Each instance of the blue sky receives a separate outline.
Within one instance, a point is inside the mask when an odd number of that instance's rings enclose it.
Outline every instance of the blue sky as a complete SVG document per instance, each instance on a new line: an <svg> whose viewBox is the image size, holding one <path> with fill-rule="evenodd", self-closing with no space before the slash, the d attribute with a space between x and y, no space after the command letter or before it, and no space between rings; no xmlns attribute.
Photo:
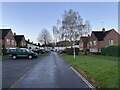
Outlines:
<svg viewBox="0 0 120 90"><path fill-rule="evenodd" d="M58 19L61 20L64 13L64 10L67 10L72 9L79 12L80 16L83 18L84 22L87 20L89 20L92 28L92 30L100 30L103 26L107 29L110 29L115 28L117 32L118 30L118 3L116 2L77 2L73 3L67 2L49 2L45 3L41 2L6 2L2 3L2 25L0 26L4 25L4 29L6 27L11 27L14 33L15 31L17 35L18 34L24 34L27 40L28 38L32 41L37 42L37 38L39 33L40 33L41 29L45 28L48 29L51 34L52 34L52 26L56 25L56 23ZM102 26L102 22L103 20L104 24Z"/></svg>

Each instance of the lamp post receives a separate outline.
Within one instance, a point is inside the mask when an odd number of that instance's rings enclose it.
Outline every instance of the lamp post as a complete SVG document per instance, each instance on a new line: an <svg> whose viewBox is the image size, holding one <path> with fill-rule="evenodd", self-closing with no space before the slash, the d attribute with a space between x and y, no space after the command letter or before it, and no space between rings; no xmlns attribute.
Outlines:
<svg viewBox="0 0 120 90"><path fill-rule="evenodd" d="M73 48L74 60L75 58L75 40L73 44Z"/></svg>

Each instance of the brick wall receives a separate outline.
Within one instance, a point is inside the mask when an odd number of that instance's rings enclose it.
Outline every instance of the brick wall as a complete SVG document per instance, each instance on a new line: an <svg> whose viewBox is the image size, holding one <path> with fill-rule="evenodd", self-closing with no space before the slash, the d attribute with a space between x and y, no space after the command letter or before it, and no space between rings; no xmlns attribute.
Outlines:
<svg viewBox="0 0 120 90"><path fill-rule="evenodd" d="M6 48L15 48L16 47L15 43L16 44L13 33L12 32L11 30L10 33L9 31L5 38L3 42L3 44L5 47ZM10 45L6 44L6 40L9 39L10 39L10 44L8 44ZM14 45L12 45L11 40L14 40Z"/></svg>
<svg viewBox="0 0 120 90"><path fill-rule="evenodd" d="M23 37L21 41L21 46L26 46L26 44L25 37Z"/></svg>
<svg viewBox="0 0 120 90"><path fill-rule="evenodd" d="M113 40L113 44L120 44L120 35L114 30L113 30L110 32L109 33L104 39L104 46L109 45L109 40Z"/></svg>
<svg viewBox="0 0 120 90"><path fill-rule="evenodd" d="M83 42L81 38L79 44L80 50L81 50L85 49L83 47Z"/></svg>

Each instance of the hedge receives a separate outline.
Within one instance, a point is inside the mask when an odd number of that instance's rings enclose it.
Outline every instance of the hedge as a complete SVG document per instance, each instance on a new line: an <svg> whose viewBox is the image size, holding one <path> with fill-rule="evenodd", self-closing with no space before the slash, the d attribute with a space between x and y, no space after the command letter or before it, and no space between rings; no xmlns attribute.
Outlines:
<svg viewBox="0 0 120 90"><path fill-rule="evenodd" d="M107 46L101 49L101 54L104 55L111 56L115 56L119 57L120 55L120 45L109 45L111 46Z"/></svg>
<svg viewBox="0 0 120 90"><path fill-rule="evenodd" d="M74 48L66 48L65 51L67 54L73 55L74 53ZM79 53L79 48L75 48L75 54L78 55Z"/></svg>
<svg viewBox="0 0 120 90"><path fill-rule="evenodd" d="M7 54L7 49L2 49L2 53L3 55L7 55L8 53Z"/></svg>

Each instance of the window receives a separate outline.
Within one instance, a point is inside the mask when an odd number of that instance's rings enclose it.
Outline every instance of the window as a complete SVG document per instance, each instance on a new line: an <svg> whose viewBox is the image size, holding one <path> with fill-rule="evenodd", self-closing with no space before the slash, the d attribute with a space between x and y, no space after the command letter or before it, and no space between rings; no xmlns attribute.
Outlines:
<svg viewBox="0 0 120 90"><path fill-rule="evenodd" d="M11 45L14 45L14 40L11 40Z"/></svg>
<svg viewBox="0 0 120 90"><path fill-rule="evenodd" d="M83 47L83 43L81 43L81 47Z"/></svg>
<svg viewBox="0 0 120 90"><path fill-rule="evenodd" d="M93 45L96 46L96 41L93 41Z"/></svg>
<svg viewBox="0 0 120 90"><path fill-rule="evenodd" d="M113 45L114 43L114 41L113 40L109 40L109 45Z"/></svg>
<svg viewBox="0 0 120 90"><path fill-rule="evenodd" d="M9 45L10 45L10 39L6 39L6 44Z"/></svg>
<svg viewBox="0 0 120 90"><path fill-rule="evenodd" d="M23 49L20 51L23 52L23 53L27 51Z"/></svg>
<svg viewBox="0 0 120 90"><path fill-rule="evenodd" d="M90 41L90 46L92 46L92 41Z"/></svg>

